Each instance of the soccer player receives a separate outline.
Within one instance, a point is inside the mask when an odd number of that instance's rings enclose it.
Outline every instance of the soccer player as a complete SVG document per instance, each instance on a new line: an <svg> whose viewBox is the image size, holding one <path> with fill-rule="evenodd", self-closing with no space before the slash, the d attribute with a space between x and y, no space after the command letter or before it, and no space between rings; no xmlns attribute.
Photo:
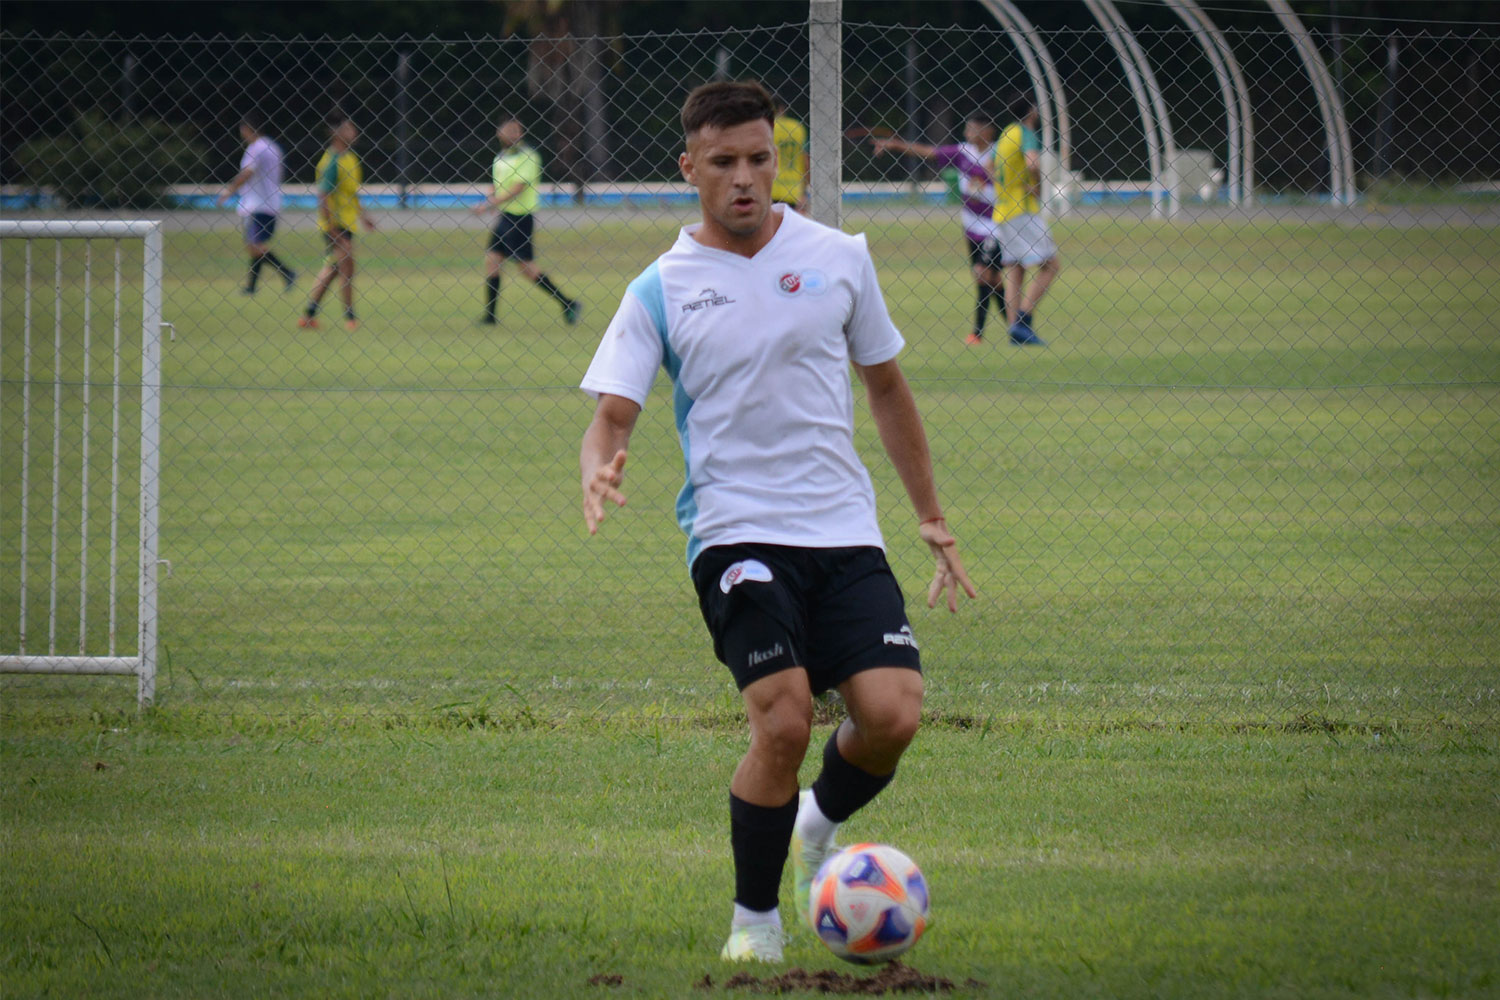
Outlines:
<svg viewBox="0 0 1500 1000"><path fill-rule="evenodd" d="M362 210L359 193L362 177L361 165L351 148L359 136L356 126L346 117L339 116L334 119L330 129L330 145L317 164L318 222L328 253L316 280L305 312L298 322L299 327L317 329L317 314L322 298L336 276L340 278L346 328L351 331L357 330L358 322L354 309L354 276L355 272L354 239L360 224L373 231L376 227L374 218Z"/></svg>
<svg viewBox="0 0 1500 1000"><path fill-rule="evenodd" d="M864 237L846 235L771 202L777 163L771 99L757 83L716 82L691 91L681 113L686 142L679 169L699 193L702 222L684 227L674 245L630 284L581 384L598 402L579 452L584 519L591 535L598 530L608 504L625 506L621 488L631 434L659 366L669 374L687 477L675 509L687 539L687 562L716 656L730 668L748 714L751 742L731 781L729 807L736 888L731 930L720 956L729 961L782 960L778 886L790 849L799 911L805 915L811 877L833 848L836 827L885 788L919 724L923 687L919 655L897 582L886 561L870 477L854 450L852 365L863 384L878 433L915 509L914 528L936 559L927 605L944 596L956 612L959 591L975 596L940 508L923 423L896 357L905 342L889 318ZM850 713L823 748L821 774L799 795L798 768L809 746L814 694L832 688L838 689Z"/></svg>
<svg viewBox="0 0 1500 1000"><path fill-rule="evenodd" d="M779 98L773 98L775 109L773 132L780 165L772 188L772 201L788 205L805 215L807 208L807 179L809 171L808 142L807 128L804 124L789 115L786 103Z"/></svg>
<svg viewBox="0 0 1500 1000"><path fill-rule="evenodd" d="M953 167L959 172L961 202L960 217L977 292L974 320L966 342L970 344L982 343L987 316L992 300L1000 316L1005 314L1004 282L996 224L993 219L994 203L993 182L987 166L995 136L993 122L977 110L965 120L963 143L935 146L892 138L873 139L875 153L893 152L917 156L934 162L940 167Z"/></svg>
<svg viewBox="0 0 1500 1000"><path fill-rule="evenodd" d="M472 211L479 216L497 207L501 211L491 234L486 255L486 283L485 310L480 323L493 326L500 289L502 265L506 259L514 259L523 275L558 301L566 324L576 324L580 310L580 303L566 295L534 263L534 214L538 204L538 186L541 179L542 165L539 153L525 142L521 122L511 117L496 129L502 152L493 161L492 173L493 191Z"/></svg>
<svg viewBox="0 0 1500 1000"><path fill-rule="evenodd" d="M1004 130L996 144L991 165L996 194L993 218L998 225L998 236L1002 249L1001 261L1005 269L1005 305L1012 344L1046 346L1033 329L1033 312L1060 271L1058 252L1046 221L1040 213L1040 142L1037 136L1038 111L1031 96L1023 92L1008 103L1014 121ZM1025 283L1027 270L1034 270L1029 288Z"/></svg>
<svg viewBox="0 0 1500 1000"><path fill-rule="evenodd" d="M283 169L283 155L280 146L264 132L263 123L257 115L246 114L239 122L239 132L246 145L239 171L220 193L216 203L222 207L232 195L239 194L237 213L243 220L244 240L250 259L247 281L242 290L247 296L255 293L261 268L268 263L280 274L288 291L293 286L297 274L272 252L269 245L275 231L282 203L281 185Z"/></svg>

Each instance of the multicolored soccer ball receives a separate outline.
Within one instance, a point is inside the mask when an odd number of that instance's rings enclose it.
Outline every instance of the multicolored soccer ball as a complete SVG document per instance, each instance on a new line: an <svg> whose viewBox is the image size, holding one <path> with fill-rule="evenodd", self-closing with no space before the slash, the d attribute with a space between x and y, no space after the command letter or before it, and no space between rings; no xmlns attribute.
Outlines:
<svg viewBox="0 0 1500 1000"><path fill-rule="evenodd" d="M926 880L912 859L896 848L886 845L866 843L847 847L825 860L812 883L809 903L811 924L826 946L839 957L856 964L875 964L890 961L911 948L928 927L930 899Z"/></svg>

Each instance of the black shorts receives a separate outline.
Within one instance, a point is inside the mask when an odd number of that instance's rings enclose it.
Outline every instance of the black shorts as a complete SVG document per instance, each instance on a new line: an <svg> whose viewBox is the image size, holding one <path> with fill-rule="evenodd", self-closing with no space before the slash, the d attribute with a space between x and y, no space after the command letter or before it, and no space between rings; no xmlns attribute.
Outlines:
<svg viewBox="0 0 1500 1000"><path fill-rule="evenodd" d="M709 547L693 563L692 576L717 658L729 667L740 690L764 676L797 666L806 669L814 694L831 689L860 671L878 667L902 667L920 671L919 652L905 612L903 595L881 549L874 547L808 548L751 543Z"/></svg>
<svg viewBox="0 0 1500 1000"><path fill-rule="evenodd" d="M489 252L500 254L505 257L530 262L534 256L533 236L534 218L532 214L518 215L502 212L491 233L488 248Z"/></svg>
<svg viewBox="0 0 1500 1000"><path fill-rule="evenodd" d="M277 216L272 213L252 213L245 217L244 233L245 242L252 245L269 243L274 234L277 222Z"/></svg>
<svg viewBox="0 0 1500 1000"><path fill-rule="evenodd" d="M1002 268L1002 249L997 239L992 236L980 241L965 233L965 240L971 265L991 270L998 270Z"/></svg>

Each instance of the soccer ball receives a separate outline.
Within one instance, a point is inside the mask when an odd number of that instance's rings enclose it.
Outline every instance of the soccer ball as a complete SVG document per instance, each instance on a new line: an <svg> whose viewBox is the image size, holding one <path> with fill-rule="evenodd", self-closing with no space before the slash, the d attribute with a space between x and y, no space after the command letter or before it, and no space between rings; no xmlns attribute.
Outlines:
<svg viewBox="0 0 1500 1000"><path fill-rule="evenodd" d="M809 903L811 924L825 945L839 957L856 964L876 964L892 960L913 946L929 924L929 895L925 878L915 863L904 853L888 845L865 843L847 847L825 860L812 883Z"/></svg>

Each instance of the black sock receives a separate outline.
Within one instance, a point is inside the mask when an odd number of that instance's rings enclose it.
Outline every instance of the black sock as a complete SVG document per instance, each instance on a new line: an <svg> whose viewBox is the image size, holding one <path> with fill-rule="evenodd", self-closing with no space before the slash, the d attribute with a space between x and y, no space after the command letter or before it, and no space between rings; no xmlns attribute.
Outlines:
<svg viewBox="0 0 1500 1000"><path fill-rule="evenodd" d="M795 794L783 807L765 807L749 803L730 793L731 838L736 883L735 902L751 910L762 912L777 909L780 883L797 814L798 798Z"/></svg>
<svg viewBox="0 0 1500 1000"><path fill-rule="evenodd" d="M879 794L892 780L895 771L883 776L872 775L845 760L837 748L837 728L824 747L822 771L812 785L819 809L829 820L842 823Z"/></svg>
<svg viewBox="0 0 1500 1000"><path fill-rule="evenodd" d="M251 258L248 280L246 286L247 290L254 291L257 287L259 273L267 258L263 255Z"/></svg>
<svg viewBox="0 0 1500 1000"><path fill-rule="evenodd" d="M319 307L319 303L316 301L310 301L305 310L305 315L310 318L315 317L317 314Z"/></svg>
<svg viewBox="0 0 1500 1000"><path fill-rule="evenodd" d="M484 315L486 320L493 320L495 316L498 297L501 285L501 276L497 274L486 277L486 288L485 311Z"/></svg>
<svg viewBox="0 0 1500 1000"><path fill-rule="evenodd" d="M536 284L555 298L564 306L568 306L572 304L572 300L566 295L553 283L548 275L543 273L538 276Z"/></svg>
<svg viewBox="0 0 1500 1000"><path fill-rule="evenodd" d="M261 259L266 262L270 263L279 273L285 279L290 278L293 273L291 269L272 252L268 251Z"/></svg>
<svg viewBox="0 0 1500 1000"><path fill-rule="evenodd" d="M993 292L992 286L980 282L977 286L977 297L973 329L973 333L977 336L982 335L985 326L989 305Z"/></svg>

